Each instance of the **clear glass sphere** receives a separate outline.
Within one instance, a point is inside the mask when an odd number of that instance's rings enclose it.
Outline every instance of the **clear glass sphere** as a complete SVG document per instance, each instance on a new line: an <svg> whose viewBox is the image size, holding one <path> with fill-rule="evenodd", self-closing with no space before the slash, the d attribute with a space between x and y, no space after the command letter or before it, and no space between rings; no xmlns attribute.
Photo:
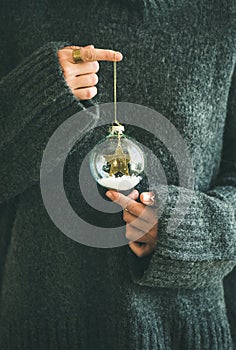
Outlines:
<svg viewBox="0 0 236 350"><path fill-rule="evenodd" d="M98 143L91 152L90 157L90 167L92 175L99 184L104 187L119 190L128 190L134 187L143 179L145 164L146 163L144 153L136 141L125 135L110 134Z"/></svg>

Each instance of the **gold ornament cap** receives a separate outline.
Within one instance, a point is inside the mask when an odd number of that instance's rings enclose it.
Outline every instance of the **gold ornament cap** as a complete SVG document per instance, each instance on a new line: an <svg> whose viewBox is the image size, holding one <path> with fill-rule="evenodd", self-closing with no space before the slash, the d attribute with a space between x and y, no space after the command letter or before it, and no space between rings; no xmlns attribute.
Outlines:
<svg viewBox="0 0 236 350"><path fill-rule="evenodd" d="M110 128L110 132L113 136L115 134L122 135L125 129L123 125L114 123L113 124Z"/></svg>

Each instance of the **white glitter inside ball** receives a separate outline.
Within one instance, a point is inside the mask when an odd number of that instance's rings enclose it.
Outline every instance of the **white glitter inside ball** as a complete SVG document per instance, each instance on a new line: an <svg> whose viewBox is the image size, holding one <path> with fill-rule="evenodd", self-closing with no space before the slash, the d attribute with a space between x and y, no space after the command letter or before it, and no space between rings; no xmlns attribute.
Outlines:
<svg viewBox="0 0 236 350"><path fill-rule="evenodd" d="M125 175L121 177L116 177L110 176L112 177L98 179L97 182L102 186L107 188L114 189L119 191L123 191L128 190L133 188L140 182L142 178L139 176L125 176Z"/></svg>

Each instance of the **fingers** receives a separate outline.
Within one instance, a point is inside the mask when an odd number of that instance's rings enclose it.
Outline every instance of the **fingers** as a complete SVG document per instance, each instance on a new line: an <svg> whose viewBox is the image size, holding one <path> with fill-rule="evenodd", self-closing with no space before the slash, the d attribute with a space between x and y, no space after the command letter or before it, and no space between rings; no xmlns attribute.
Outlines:
<svg viewBox="0 0 236 350"><path fill-rule="evenodd" d="M147 237L144 236L148 236L143 232L141 231L136 228L132 227L131 225L127 225L126 228L126 238L130 241L134 241L147 242Z"/></svg>
<svg viewBox="0 0 236 350"><path fill-rule="evenodd" d="M126 197L132 198L130 199L136 200L139 196L139 192L135 189Z"/></svg>
<svg viewBox="0 0 236 350"><path fill-rule="evenodd" d="M73 93L77 98L81 100L85 100L93 98L97 94L97 90L96 86L98 82L98 77L96 73L99 70L99 66L98 62L83 63L83 62L76 65L66 62L62 68L64 73L65 79L68 85L71 89Z"/></svg>
<svg viewBox="0 0 236 350"><path fill-rule="evenodd" d="M108 190L110 191L106 192L107 197L114 201L116 203L120 205L123 209L127 209L130 213L136 216L141 216L141 219L151 223L155 224L156 220L156 216L151 208L148 207L141 203L139 203L132 199L118 192L112 190Z"/></svg>
<svg viewBox="0 0 236 350"><path fill-rule="evenodd" d="M100 49L96 49L93 45L89 45L84 47L74 46L69 46L62 49L58 50L58 58L67 84L70 88L75 96L80 100L85 100L93 98L97 94L97 90L96 86L98 82L98 77L96 74L99 70L99 65L98 61L120 61L123 57L121 53L112 50ZM72 51L76 49L80 49L80 51L82 62L74 63L72 55Z"/></svg>
<svg viewBox="0 0 236 350"><path fill-rule="evenodd" d="M72 51L77 49L81 49L81 47L79 46L67 46L59 50L58 51L58 56L60 61L64 62L68 62L74 65L75 63L72 56ZM89 49L89 48L93 49L94 47L93 45L89 45L84 47L85 48Z"/></svg>
<svg viewBox="0 0 236 350"><path fill-rule="evenodd" d="M89 87L95 86L98 82L98 76L95 74L87 74L85 75L81 75L77 77L74 77L70 82L70 87L73 89L75 89Z"/></svg>
<svg viewBox="0 0 236 350"><path fill-rule="evenodd" d="M121 53L113 50L101 49L99 49L91 47L81 47L81 49L80 53L81 57L84 62L101 61L121 61L123 57Z"/></svg>
<svg viewBox="0 0 236 350"><path fill-rule="evenodd" d="M123 216L125 222L126 220L126 237L129 241L129 248L134 252L136 256L141 257L148 255L155 250L157 243L157 217L156 210L148 207L141 203L135 202L139 195L139 193L137 190L133 190L128 196L124 196L124 195L114 190L110 190L106 192L107 197L128 210L127 212L125 209ZM140 218L139 215L140 212L146 214ZM144 196L143 200L146 199L150 200L151 199Z"/></svg>
<svg viewBox="0 0 236 350"><path fill-rule="evenodd" d="M97 92L97 88L95 87L89 87L91 88L87 88L77 89L73 90L73 93L78 99L83 100L87 100L93 98L95 95L96 97Z"/></svg>
<svg viewBox="0 0 236 350"><path fill-rule="evenodd" d="M146 234L142 235L142 233L136 229L131 227L132 226L127 225L126 236L127 239L131 241L127 244L129 244L129 248L139 257L142 257L148 255L156 249L157 245L157 239L156 237L157 236L153 237L148 234Z"/></svg>
<svg viewBox="0 0 236 350"><path fill-rule="evenodd" d="M135 255L141 258L142 257L149 255L155 248L153 245L153 247L148 245L149 244L141 244L134 242L130 242L129 245L130 249L135 253Z"/></svg>
<svg viewBox="0 0 236 350"><path fill-rule="evenodd" d="M114 190L110 190L106 192L107 197L111 199L113 201L120 205L123 209L126 209L128 205L129 202L134 201L133 199L128 196L125 196Z"/></svg>
<svg viewBox="0 0 236 350"><path fill-rule="evenodd" d="M139 191L134 190L127 196L126 196L114 190L110 190L106 192L107 197L109 198L126 209L123 215L124 220L127 224L126 225L126 237L129 241L129 248L134 252L136 256L141 257L148 255L155 250L157 243L157 214L155 209L147 207L145 204L135 202L139 195ZM147 193L149 197L142 196L142 200L150 205L152 205L153 198L149 198L153 196L153 193ZM139 217L140 213L146 214Z"/></svg>
<svg viewBox="0 0 236 350"><path fill-rule="evenodd" d="M74 68L77 75L89 74L96 73L99 71L99 63L96 61L92 62L81 62L77 64L77 67L73 65Z"/></svg>
<svg viewBox="0 0 236 350"><path fill-rule="evenodd" d="M96 62L92 62L84 63L86 62L81 62L77 64L76 65L69 62L64 62L62 68L63 68L63 72L66 79L71 79L69 78L79 76L81 75L94 74L98 72L99 70L99 64L96 60Z"/></svg>
<svg viewBox="0 0 236 350"><path fill-rule="evenodd" d="M132 214L128 211L124 211L123 216L123 220L128 224L146 233L150 231L154 226L157 222L157 219L155 215L153 215L153 218L149 222L141 219L138 217Z"/></svg>

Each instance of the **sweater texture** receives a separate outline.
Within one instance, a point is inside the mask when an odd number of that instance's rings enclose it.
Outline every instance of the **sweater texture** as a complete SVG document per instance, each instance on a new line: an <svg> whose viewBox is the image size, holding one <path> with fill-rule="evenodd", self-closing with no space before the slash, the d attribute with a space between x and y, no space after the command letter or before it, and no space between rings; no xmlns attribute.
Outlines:
<svg viewBox="0 0 236 350"><path fill-rule="evenodd" d="M0 149L0 350L38 350L111 350L185 350L236 350L236 268L236 226L235 222L236 194L236 1L188 0L99 0L37 1L7 2L1 18ZM39 184L40 166L45 147L51 135L69 116L89 107L112 101L113 72L111 63L100 62L98 93L93 100L80 101L73 95L64 78L57 56L57 50L71 44L83 46L93 44L97 47L122 51L124 58L118 66L118 100L140 104L160 112L177 128L188 146L194 169L194 189L180 188L177 169L174 160L160 141L137 127L129 127L129 134L150 148L160 161L167 177L168 200L158 223L158 244L156 250L148 256L139 259L127 245L114 248L95 248L84 245L70 239L55 226L44 207ZM92 210L83 199L77 177L82 160L104 134L104 127L88 133L83 140L75 145L65 162L64 183L68 198L74 210L87 221L107 228L122 225L122 213L112 214ZM186 201L191 195L192 201L183 221L173 232L167 232L168 221L174 210L180 191ZM150 189L159 194L163 188L159 183L155 168L147 187L144 180L138 187L140 191Z"/></svg>

